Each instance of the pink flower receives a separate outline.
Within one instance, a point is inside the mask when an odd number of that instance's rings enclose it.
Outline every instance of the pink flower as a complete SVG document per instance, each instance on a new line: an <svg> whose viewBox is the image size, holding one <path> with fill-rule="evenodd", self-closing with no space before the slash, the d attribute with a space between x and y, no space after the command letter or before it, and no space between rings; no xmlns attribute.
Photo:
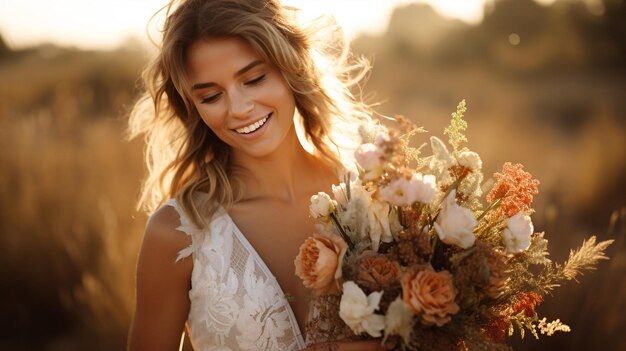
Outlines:
<svg viewBox="0 0 626 351"><path fill-rule="evenodd" d="M426 203L426 204L431 202L435 196L436 192L436 181L434 176L430 175L423 175L420 173L414 173L409 179L405 178L401 178L393 180L386 186L380 189L380 194L382 199L394 205L401 206L409 206L416 202Z"/></svg>
<svg viewBox="0 0 626 351"><path fill-rule="evenodd" d="M366 171L371 171L380 168L383 164L383 154L381 150L375 145L371 143L367 143L359 146L355 153L355 157L358 164Z"/></svg>

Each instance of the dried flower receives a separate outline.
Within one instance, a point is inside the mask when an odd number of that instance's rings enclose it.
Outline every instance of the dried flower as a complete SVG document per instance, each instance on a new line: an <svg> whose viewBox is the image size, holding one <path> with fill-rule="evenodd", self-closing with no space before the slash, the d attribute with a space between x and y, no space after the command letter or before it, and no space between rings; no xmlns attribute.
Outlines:
<svg viewBox="0 0 626 351"><path fill-rule="evenodd" d="M335 209L337 204L336 201L332 200L329 195L323 192L320 192L316 195L312 195L310 201L311 203L309 208L311 216L315 218L325 218L329 216Z"/></svg>
<svg viewBox="0 0 626 351"><path fill-rule="evenodd" d="M371 290L378 290L398 282L401 275L401 268L398 262L389 260L386 256L371 256L360 260L359 264L358 283Z"/></svg>
<svg viewBox="0 0 626 351"><path fill-rule="evenodd" d="M473 170L480 170L482 167L482 161L480 157L477 153L469 151L464 151L459 154L458 159L459 164L462 166L469 168Z"/></svg>
<svg viewBox="0 0 626 351"><path fill-rule="evenodd" d="M381 332L384 328L384 316L373 313L379 308L379 303L383 292L373 292L367 296L365 294L358 285L351 281L343 283L343 292L339 308L339 314L343 321L352 329L355 334L361 334L365 332L374 337L381 337Z"/></svg>
<svg viewBox="0 0 626 351"><path fill-rule="evenodd" d="M296 275L302 279L305 286L314 290L318 293L336 293L338 289L338 285L333 283L337 282L341 279L342 273L341 267L344 255L347 249L347 245L339 236L316 234L306 239L299 249L299 253L294 261L295 267Z"/></svg>
<svg viewBox="0 0 626 351"><path fill-rule="evenodd" d="M492 249L484 252L489 273L487 284L484 291L486 295L492 298L496 298L501 295L509 278L509 275L507 271L507 265L504 257L501 252Z"/></svg>
<svg viewBox="0 0 626 351"><path fill-rule="evenodd" d="M534 229L530 216L525 215L520 212L507 220L507 228L503 229L502 236L506 249L507 253L513 254L525 251L530 245L530 239Z"/></svg>
<svg viewBox="0 0 626 351"><path fill-rule="evenodd" d="M535 309L537 305L543 302L543 298L535 292L531 291L527 291L521 293L516 296L516 302L512 307L514 315L521 312L527 317L532 317L536 315Z"/></svg>
<svg viewBox="0 0 626 351"><path fill-rule="evenodd" d="M506 336L506 332L509 328L510 324L508 317L497 317L499 318L494 318L490 320L482 330L483 334L488 338L498 342L503 342Z"/></svg>
<svg viewBox="0 0 626 351"><path fill-rule="evenodd" d="M539 181L532 178L532 174L523 171L523 165L519 164L513 165L508 162L503 165L502 173L495 173L496 182L491 190L486 197L487 201L492 202L498 199L502 199L498 208L490 213L490 218L496 218L502 215L510 217L519 212L527 212L531 207L533 196L538 194L538 189Z"/></svg>
<svg viewBox="0 0 626 351"><path fill-rule="evenodd" d="M418 272L409 272L404 275L402 279L403 299L411 311L415 314L420 314L424 324L442 326L451 320L451 315L455 314L459 311L459 307L455 302L457 292L453 284L452 275L447 271L436 272L431 268L427 268Z"/></svg>
<svg viewBox="0 0 626 351"><path fill-rule="evenodd" d="M434 225L436 231L440 239L445 243L458 246L465 249L471 247L475 241L475 237L473 233L473 229L478 223L472 211L456 204L456 190L452 190L443 204L442 210L437 221Z"/></svg>

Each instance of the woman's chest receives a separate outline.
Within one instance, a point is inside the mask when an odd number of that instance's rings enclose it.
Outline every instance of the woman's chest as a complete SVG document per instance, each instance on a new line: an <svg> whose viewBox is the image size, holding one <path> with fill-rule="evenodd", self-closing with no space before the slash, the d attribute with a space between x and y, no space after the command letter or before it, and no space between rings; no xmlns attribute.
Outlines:
<svg viewBox="0 0 626 351"><path fill-rule="evenodd" d="M272 273L276 278L284 293L292 297L290 302L300 325L302 328L305 318L308 293L295 273L294 260L298 253L299 248L306 238L314 232L315 222L309 215L308 200L302 203L289 205L277 204L269 202L264 203L236 205L228 212L237 226Z"/></svg>

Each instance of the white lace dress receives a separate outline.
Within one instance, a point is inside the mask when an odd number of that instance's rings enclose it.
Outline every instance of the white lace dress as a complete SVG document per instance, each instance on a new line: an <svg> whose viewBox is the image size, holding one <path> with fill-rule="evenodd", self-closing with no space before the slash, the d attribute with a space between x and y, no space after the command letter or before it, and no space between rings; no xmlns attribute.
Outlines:
<svg viewBox="0 0 626 351"><path fill-rule="evenodd" d="M192 245L179 253L177 260L193 255L193 268L189 296L191 304L188 319L191 340L196 351L275 350L300 350L306 346L292 310L278 282L258 254L225 211L218 212L205 230L200 229L187 218L178 203L173 199L169 199L165 204L175 208L179 214L181 224L177 229L191 236Z"/></svg>

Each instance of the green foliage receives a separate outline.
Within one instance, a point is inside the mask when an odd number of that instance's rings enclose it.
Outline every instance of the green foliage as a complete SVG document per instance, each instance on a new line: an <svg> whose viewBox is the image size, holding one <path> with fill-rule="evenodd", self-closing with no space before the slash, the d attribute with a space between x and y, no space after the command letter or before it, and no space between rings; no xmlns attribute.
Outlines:
<svg viewBox="0 0 626 351"><path fill-rule="evenodd" d="M462 142L466 142L468 141L464 133L467 128L468 124L463 118L464 114L467 110L465 100L463 100L458 104L456 112L452 113L452 118L450 126L444 130L444 134L449 136L449 144L453 146L455 152L458 151L459 145Z"/></svg>

